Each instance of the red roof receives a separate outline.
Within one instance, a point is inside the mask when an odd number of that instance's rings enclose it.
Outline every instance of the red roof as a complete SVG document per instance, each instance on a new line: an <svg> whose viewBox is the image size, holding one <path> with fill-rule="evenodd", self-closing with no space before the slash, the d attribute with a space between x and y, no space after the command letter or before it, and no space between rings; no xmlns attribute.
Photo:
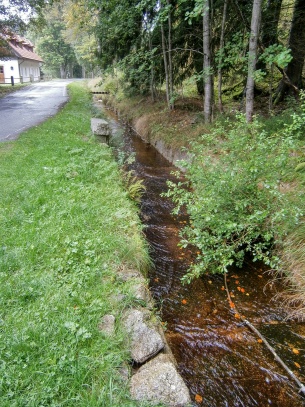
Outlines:
<svg viewBox="0 0 305 407"><path fill-rule="evenodd" d="M7 34L7 32L4 36L14 54L19 58L37 61L39 62L43 62L42 58L34 52L34 45L28 40L16 34L11 34L13 33Z"/></svg>

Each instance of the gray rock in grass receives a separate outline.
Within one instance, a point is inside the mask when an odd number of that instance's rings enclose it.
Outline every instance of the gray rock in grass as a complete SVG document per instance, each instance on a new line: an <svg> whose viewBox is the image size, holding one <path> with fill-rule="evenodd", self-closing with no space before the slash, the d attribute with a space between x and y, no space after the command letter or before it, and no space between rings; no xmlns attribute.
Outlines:
<svg viewBox="0 0 305 407"><path fill-rule="evenodd" d="M130 384L130 391L133 399L139 401L148 401L154 404L164 403L165 405L175 407L181 407L190 405L191 401L189 392L183 380L177 371L175 366L166 354L160 354L152 360L143 365L134 376L132 376Z"/></svg>
<svg viewBox="0 0 305 407"><path fill-rule="evenodd" d="M131 336L131 356L133 360L137 363L141 364L157 354L163 349L165 345L160 334L152 327L148 326L149 313L134 309L133 309L128 311L123 319L124 326L127 331Z"/></svg>
<svg viewBox="0 0 305 407"><path fill-rule="evenodd" d="M106 335L107 336L111 336L114 334L115 330L115 317L112 315L107 315L103 316L100 322L99 327L100 331Z"/></svg>

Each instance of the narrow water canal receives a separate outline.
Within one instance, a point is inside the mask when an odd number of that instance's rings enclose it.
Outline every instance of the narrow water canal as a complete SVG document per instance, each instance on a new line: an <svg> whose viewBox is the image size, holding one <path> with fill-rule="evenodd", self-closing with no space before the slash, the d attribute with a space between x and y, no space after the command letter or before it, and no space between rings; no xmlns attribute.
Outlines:
<svg viewBox="0 0 305 407"><path fill-rule="evenodd" d="M223 276L205 276L184 287L180 282L194 256L193 252L180 250L178 246L180 229L188 221L185 216L175 217L171 214L172 203L159 195L167 190L166 181L170 179L175 182L175 178L171 173L175 168L150 145L145 143L133 133L125 128L108 112L109 119L116 135L123 133L124 148L128 155L135 154L135 161L130 168L145 182L146 190L141 203L141 218L145 227L144 231L151 248L151 256L155 265L150 271L150 289L160 309L162 320L166 328L166 338L178 363L180 372L190 390L194 405L209 407L242 407L259 406L294 407L305 406L305 399L298 394L298 388L261 342L231 311L224 288ZM260 267L249 262L243 269L232 269L227 277L228 285L232 298L240 311L268 340L280 356L301 381L305 384L305 325L301 323L289 323L284 321L285 316L280 303L273 300L275 293L283 288L276 282L272 283L269 275Z"/></svg>

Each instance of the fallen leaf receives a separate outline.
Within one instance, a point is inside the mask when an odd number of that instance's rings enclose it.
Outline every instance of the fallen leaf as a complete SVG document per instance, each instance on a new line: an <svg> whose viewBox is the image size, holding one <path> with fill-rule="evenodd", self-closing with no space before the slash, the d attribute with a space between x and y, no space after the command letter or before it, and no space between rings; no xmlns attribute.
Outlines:
<svg viewBox="0 0 305 407"><path fill-rule="evenodd" d="M155 282L159 282L159 278L155 278L154 280Z"/></svg>
<svg viewBox="0 0 305 407"><path fill-rule="evenodd" d="M210 284L212 284L212 281L210 280L207 282Z"/></svg>
<svg viewBox="0 0 305 407"><path fill-rule="evenodd" d="M221 290L224 291L225 289L224 285L223 287L222 285Z"/></svg>
<svg viewBox="0 0 305 407"><path fill-rule="evenodd" d="M241 291L241 287L238 286L237 289L239 291Z"/></svg>
<svg viewBox="0 0 305 407"><path fill-rule="evenodd" d="M240 319L241 318L239 314L237 312L234 316L235 318Z"/></svg>
<svg viewBox="0 0 305 407"><path fill-rule="evenodd" d="M185 299L184 298L181 302L183 303L181 304L187 304L187 300Z"/></svg>
<svg viewBox="0 0 305 407"><path fill-rule="evenodd" d="M258 275L259 279L260 278L264 277L262 275Z"/></svg>
<svg viewBox="0 0 305 407"><path fill-rule="evenodd" d="M251 294L247 293L245 294L248 296Z"/></svg>
<svg viewBox="0 0 305 407"><path fill-rule="evenodd" d="M235 304L231 301L230 300L229 304L231 308L235 308Z"/></svg>
<svg viewBox="0 0 305 407"><path fill-rule="evenodd" d="M259 343L263 343L263 340L262 339L258 339L257 342Z"/></svg>
<svg viewBox="0 0 305 407"><path fill-rule="evenodd" d="M237 279L240 277L236 275L232 275L231 277Z"/></svg>
<svg viewBox="0 0 305 407"><path fill-rule="evenodd" d="M237 284L241 283L237 280L235 282L235 284L239 285Z"/></svg>
<svg viewBox="0 0 305 407"><path fill-rule="evenodd" d="M243 288L242 288L239 290L243 293L245 293L245 289Z"/></svg>
<svg viewBox="0 0 305 407"><path fill-rule="evenodd" d="M299 350L295 348L293 348L292 351L294 354L299 354Z"/></svg>
<svg viewBox="0 0 305 407"><path fill-rule="evenodd" d="M294 364L299 370L301 368L300 364L299 364L296 362L294 362Z"/></svg>
<svg viewBox="0 0 305 407"><path fill-rule="evenodd" d="M195 395L195 400L197 403L201 403L203 400L202 396L198 394Z"/></svg>

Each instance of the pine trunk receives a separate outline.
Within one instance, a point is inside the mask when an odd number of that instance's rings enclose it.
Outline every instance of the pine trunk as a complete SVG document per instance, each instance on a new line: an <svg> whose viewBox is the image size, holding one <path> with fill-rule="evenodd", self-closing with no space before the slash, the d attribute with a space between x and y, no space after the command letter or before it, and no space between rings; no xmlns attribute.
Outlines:
<svg viewBox="0 0 305 407"><path fill-rule="evenodd" d="M169 107L171 110L174 109L173 94L173 77L172 58L172 42L171 33L172 29L171 14L170 2L171 1L167 0L168 12L168 65L169 85Z"/></svg>
<svg viewBox="0 0 305 407"><path fill-rule="evenodd" d="M219 61L218 76L218 100L219 110L222 114L224 112L222 100L222 54ZM221 54L224 49L224 39L225 27L227 12L228 0L225 0L224 4L222 22L221 30L220 43L220 50Z"/></svg>
<svg viewBox="0 0 305 407"><path fill-rule="evenodd" d="M251 24L251 28L249 44L249 52L248 71L248 75L246 89L246 116L247 122L251 122L253 117L254 95L254 84L255 86L254 77L256 67L257 57L257 48L259 32L261 15L262 4L262 0L254 0L253 4Z"/></svg>
<svg viewBox="0 0 305 407"><path fill-rule="evenodd" d="M169 77L168 68L167 51L165 41L165 36L163 24L161 22L161 36L162 48L164 64L165 77L166 83L166 98L168 107L170 108L170 104L169 87Z"/></svg>
<svg viewBox="0 0 305 407"><path fill-rule="evenodd" d="M204 62L203 66L204 78L204 112L205 122L207 123L211 122L212 110L212 84L211 63L210 40L210 21L209 0L204 0L203 15L203 44Z"/></svg>
<svg viewBox="0 0 305 407"><path fill-rule="evenodd" d="M295 3L293 16L290 31L288 47L291 49L292 60L288 65L285 71L282 79L279 85L275 99L276 103L282 101L286 95L292 93L297 97L299 90L303 88L302 76L302 72L304 64L305 56L305 0L296 0Z"/></svg>

